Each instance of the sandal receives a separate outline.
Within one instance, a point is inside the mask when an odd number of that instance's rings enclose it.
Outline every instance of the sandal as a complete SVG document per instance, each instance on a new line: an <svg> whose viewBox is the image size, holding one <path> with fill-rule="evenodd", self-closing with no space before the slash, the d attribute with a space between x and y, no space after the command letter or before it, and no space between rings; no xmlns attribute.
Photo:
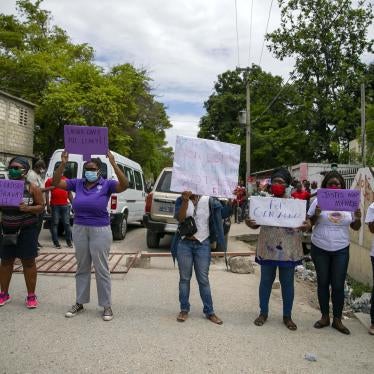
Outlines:
<svg viewBox="0 0 374 374"><path fill-rule="evenodd" d="M320 329L326 327L330 325L330 320L329 316L322 316L320 320L316 321L314 325L314 328Z"/></svg>
<svg viewBox="0 0 374 374"><path fill-rule="evenodd" d="M254 320L254 324L257 326L263 326L263 325L266 321L268 317L265 315L261 314Z"/></svg>
<svg viewBox="0 0 374 374"><path fill-rule="evenodd" d="M177 317L177 321L180 322L185 322L187 320L188 316L188 312L184 311L181 311Z"/></svg>
<svg viewBox="0 0 374 374"><path fill-rule="evenodd" d="M350 330L346 327L343 324L341 320L342 319L336 318L334 317L333 321L331 326L338 331L346 335L348 335L350 334Z"/></svg>
<svg viewBox="0 0 374 374"><path fill-rule="evenodd" d="M293 331L297 330L297 325L292 321L291 317L283 317L283 322L289 330Z"/></svg>

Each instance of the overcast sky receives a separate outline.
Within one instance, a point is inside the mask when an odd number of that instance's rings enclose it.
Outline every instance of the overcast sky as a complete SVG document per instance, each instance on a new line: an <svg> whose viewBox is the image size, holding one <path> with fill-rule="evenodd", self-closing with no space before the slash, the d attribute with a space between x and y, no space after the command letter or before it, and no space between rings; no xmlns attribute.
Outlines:
<svg viewBox="0 0 374 374"><path fill-rule="evenodd" d="M95 50L96 62L104 67L109 67L121 63L130 63L139 68L146 68L153 80L153 89L159 100L166 105L173 128L167 131L167 141L174 147L176 134L190 136L196 136L198 129L198 122L204 112L203 103L212 92L217 75L238 65L238 54L235 15L235 0L64 0L44 0L42 7L52 12L54 23L64 28L75 43L88 42ZM259 64L271 0L253 0L253 8L251 48L249 48L250 30L251 0L237 0L239 51L239 66L244 67L251 63ZM280 75L287 79L293 65L292 60L278 61L264 47L261 66L265 71ZM276 0L273 0L268 31L274 30L280 24L280 13ZM14 13L16 0L0 0L0 13ZM374 56L365 55L362 59L366 62L374 60ZM374 29L372 25L369 32L370 38L374 38Z"/></svg>

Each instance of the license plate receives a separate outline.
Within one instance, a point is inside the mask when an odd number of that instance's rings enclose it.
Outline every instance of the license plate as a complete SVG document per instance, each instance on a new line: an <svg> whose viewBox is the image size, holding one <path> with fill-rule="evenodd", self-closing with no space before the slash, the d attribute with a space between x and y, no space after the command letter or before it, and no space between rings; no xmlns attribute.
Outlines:
<svg viewBox="0 0 374 374"><path fill-rule="evenodd" d="M174 206L172 205L162 204L161 206L160 204L159 210L160 212L169 213L173 213L174 211Z"/></svg>

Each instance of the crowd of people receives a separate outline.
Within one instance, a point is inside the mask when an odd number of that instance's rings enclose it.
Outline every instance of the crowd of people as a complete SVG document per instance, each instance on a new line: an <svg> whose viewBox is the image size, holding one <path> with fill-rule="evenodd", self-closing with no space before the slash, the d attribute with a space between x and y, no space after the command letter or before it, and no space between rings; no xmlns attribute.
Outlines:
<svg viewBox="0 0 374 374"><path fill-rule="evenodd" d="M322 317L313 326L319 330L330 325L341 333L348 335L351 331L341 322L344 303L344 286L349 261L350 229L360 230L362 219L360 208L353 212L322 210L318 203L316 182L292 180L289 170L281 168L273 172L268 183L263 186L257 182L256 195L308 200L307 214L302 225L297 228L258 225L254 219L246 215L247 193L242 181L234 191L235 199L225 205L216 198L195 195L190 191L184 191L176 201L175 216L179 223L179 228L172 242L171 252L178 263L179 275L179 296L180 310L176 321L186 322L190 309L190 282L194 268L203 305L203 312L208 320L216 324L224 323L214 310L209 279L209 270L211 259L211 243L216 242L221 249L226 250L224 235L223 220L234 213L236 222L244 221L252 229L260 228L255 258L261 269L259 288L259 314L254 321L256 326L263 326L269 318L269 301L274 280L278 269L283 303L283 322L290 331L298 330L292 316L295 268L303 259L301 236L302 231L311 231L312 250L311 255L317 274L317 294ZM9 161L9 179L24 181L23 199L18 207L1 207L0 278L0 307L11 301L9 290L15 258L21 259L27 291L26 307L34 310L39 304L35 293L37 277L35 260L38 254L38 238L45 209L52 215L51 235L54 246L61 249L58 239L57 226L60 219L64 223L66 244L70 247L74 245L77 262L76 283L76 301L64 316L71 318L84 311L84 305L90 301L91 265L95 268L99 305L103 307L103 320L108 321L113 318L111 294L111 279L108 264L108 258L112 240L112 235L107 207L111 194L123 192L128 186L127 178L115 162L110 151L107 155L118 180L106 180L101 175L102 160L94 158L84 164L84 177L76 179L67 179L64 173L69 157L68 152L62 152L61 162L54 172L53 177L44 182L42 176L45 169L45 162L37 162L31 171L29 161L22 157L15 157ZM344 178L334 169L326 174L320 188L335 189L346 189ZM370 232L374 234L374 201L366 211L365 220ZM373 285L372 298L370 334L374 335L374 289ZM69 227L69 213L71 205L75 215L73 229ZM374 239L370 253L374 279ZM330 319L330 298L332 302L332 323Z"/></svg>

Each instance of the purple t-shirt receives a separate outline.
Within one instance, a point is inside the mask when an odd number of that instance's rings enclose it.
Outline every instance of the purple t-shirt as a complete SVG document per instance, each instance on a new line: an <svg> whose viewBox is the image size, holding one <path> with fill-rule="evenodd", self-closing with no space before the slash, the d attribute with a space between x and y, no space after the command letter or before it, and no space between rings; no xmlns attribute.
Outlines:
<svg viewBox="0 0 374 374"><path fill-rule="evenodd" d="M103 226L108 226L110 223L110 219L107 207L111 194L115 192L115 189L118 182L114 180L108 180L100 178L96 185L88 189L84 186L85 179L72 179L66 180L67 186L67 190L75 192L75 197L72 204L74 211L74 223L79 225L100 227Z"/></svg>

